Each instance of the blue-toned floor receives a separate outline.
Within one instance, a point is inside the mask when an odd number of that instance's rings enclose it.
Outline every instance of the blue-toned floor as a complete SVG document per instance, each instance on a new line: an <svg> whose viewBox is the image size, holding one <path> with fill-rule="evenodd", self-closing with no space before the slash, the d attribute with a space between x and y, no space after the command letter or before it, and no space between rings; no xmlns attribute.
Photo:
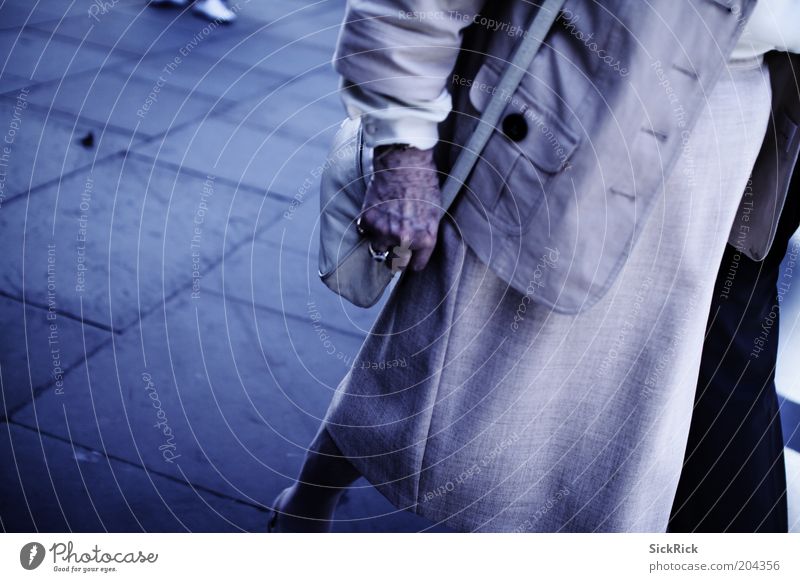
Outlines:
<svg viewBox="0 0 800 582"><path fill-rule="evenodd" d="M316 258L317 178L334 130L344 115L330 63L344 0L240 0L240 18L232 27L212 26L187 12L149 8L143 0L105 2L69 0L5 0L0 7L0 128L0 249L0 531L264 531L267 508L278 491L293 480L336 385L346 371L380 306L366 312L345 306L318 281ZM794 365L800 355L800 285L785 301L780 333L782 359L778 377L788 449L790 523L800 532L800 381ZM343 497L334 531L440 531L444 528L393 507L363 479Z"/></svg>

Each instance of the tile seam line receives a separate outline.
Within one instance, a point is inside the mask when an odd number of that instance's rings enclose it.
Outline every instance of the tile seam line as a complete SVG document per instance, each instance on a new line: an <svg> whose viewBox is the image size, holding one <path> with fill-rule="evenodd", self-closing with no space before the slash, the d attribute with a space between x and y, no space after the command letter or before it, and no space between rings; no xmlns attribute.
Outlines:
<svg viewBox="0 0 800 582"><path fill-rule="evenodd" d="M36 387L32 391L33 395L31 399L23 402L11 408L5 416L0 416L0 423L4 422L9 423L15 422L13 416L29 405L30 405L42 395L48 392L55 385L55 380L51 380ZM94 348L87 353L84 353L83 357L70 366L64 369L63 378L67 377L80 366L84 364L108 345L111 345L111 338L107 338L102 341Z"/></svg>
<svg viewBox="0 0 800 582"><path fill-rule="evenodd" d="M266 511L265 507L255 503L249 502L214 489L205 485L200 485L191 481L184 481L174 476L148 466L133 462L123 457L113 454L105 453L94 448L76 441L67 439L62 436L44 430L38 429L27 424L12 420L4 420L0 422L9 425L19 427L57 441L92 452L98 453L109 459L163 478L183 486L184 487L190 487L206 493L262 511Z"/></svg>
<svg viewBox="0 0 800 582"><path fill-rule="evenodd" d="M57 315L62 316L73 321L81 323L102 331L113 333L118 333L108 325L86 318L82 319L78 316L71 313L62 308L58 308L54 310ZM44 304L26 299L22 297L0 290L0 297L15 301L25 306L30 306L42 311L49 311L49 308Z"/></svg>

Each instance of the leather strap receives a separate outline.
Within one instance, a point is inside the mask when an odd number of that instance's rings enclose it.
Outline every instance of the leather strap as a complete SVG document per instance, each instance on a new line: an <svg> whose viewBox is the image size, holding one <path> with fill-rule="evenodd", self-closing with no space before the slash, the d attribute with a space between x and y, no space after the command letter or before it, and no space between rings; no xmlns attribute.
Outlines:
<svg viewBox="0 0 800 582"><path fill-rule="evenodd" d="M460 191L496 126L507 104L506 96L513 94L516 90L534 57L555 20L565 0L544 0L532 21L513 57L504 72L475 129L470 138L459 154L442 188L442 202L445 209L449 208Z"/></svg>

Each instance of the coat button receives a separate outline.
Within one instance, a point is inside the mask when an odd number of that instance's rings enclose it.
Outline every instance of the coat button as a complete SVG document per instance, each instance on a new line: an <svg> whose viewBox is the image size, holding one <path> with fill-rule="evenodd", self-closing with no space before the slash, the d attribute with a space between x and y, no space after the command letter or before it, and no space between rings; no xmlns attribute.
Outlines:
<svg viewBox="0 0 800 582"><path fill-rule="evenodd" d="M523 115L518 113L513 113L506 116L503 121L502 126L503 133L510 139L513 141L518 142L524 139L528 131L528 125Z"/></svg>

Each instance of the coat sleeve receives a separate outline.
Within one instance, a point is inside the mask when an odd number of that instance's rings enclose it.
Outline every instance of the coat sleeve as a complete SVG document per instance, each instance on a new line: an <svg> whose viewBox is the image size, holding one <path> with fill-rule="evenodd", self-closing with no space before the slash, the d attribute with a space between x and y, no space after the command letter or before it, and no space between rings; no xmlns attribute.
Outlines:
<svg viewBox="0 0 800 582"><path fill-rule="evenodd" d="M424 150L434 146L438 138L437 124L445 118L451 109L451 99L447 87L447 78L453 68L460 49L462 30L472 23L486 0L348 0L346 12L333 61L334 68L342 76L341 95L349 117L363 116L366 144L370 146L392 143L409 143Z"/></svg>
<svg viewBox="0 0 800 582"><path fill-rule="evenodd" d="M759 0L748 21L732 53L731 58L746 58L771 50L776 50L784 52L800 53L800 0Z"/></svg>

